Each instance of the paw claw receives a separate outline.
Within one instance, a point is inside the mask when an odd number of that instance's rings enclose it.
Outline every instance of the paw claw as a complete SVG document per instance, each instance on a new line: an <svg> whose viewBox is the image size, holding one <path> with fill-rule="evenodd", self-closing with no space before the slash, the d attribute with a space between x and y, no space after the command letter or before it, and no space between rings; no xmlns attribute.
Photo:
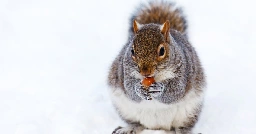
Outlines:
<svg viewBox="0 0 256 134"><path fill-rule="evenodd" d="M120 126L119 126L111 133L114 134L118 134L117 131L123 128Z"/></svg>

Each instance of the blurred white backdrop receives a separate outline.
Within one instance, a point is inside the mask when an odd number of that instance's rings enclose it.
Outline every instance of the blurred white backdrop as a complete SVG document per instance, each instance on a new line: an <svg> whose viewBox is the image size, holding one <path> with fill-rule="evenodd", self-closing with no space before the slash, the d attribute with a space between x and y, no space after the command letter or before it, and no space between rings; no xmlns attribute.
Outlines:
<svg viewBox="0 0 256 134"><path fill-rule="evenodd" d="M119 125L125 125L115 112L111 104L106 83L106 79L109 66L127 40L129 19L131 14L142 1L132 0L128 1L108 0L87 1L79 0L0 0L0 134L108 134ZM249 0L217 0L213 1L209 0L177 0L176 3L183 8L189 23L189 38L199 54L207 75L208 86L203 111L199 121L194 130L195 133L212 134L234 134L239 133L249 134L256 133L256 99L255 94L256 58L256 19L254 2ZM162 131L146 131L143 133L166 133Z"/></svg>

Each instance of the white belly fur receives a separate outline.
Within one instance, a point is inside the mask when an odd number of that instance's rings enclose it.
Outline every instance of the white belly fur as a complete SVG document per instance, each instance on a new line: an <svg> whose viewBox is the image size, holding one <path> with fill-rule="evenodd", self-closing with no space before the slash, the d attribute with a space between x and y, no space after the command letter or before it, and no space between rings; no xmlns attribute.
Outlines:
<svg viewBox="0 0 256 134"><path fill-rule="evenodd" d="M120 89L116 89L111 93L111 97L114 104L118 109L121 115L126 119L133 121L139 122L145 127L151 129L161 129L170 130L172 126L173 127L178 127L182 125L186 121L188 117L202 101L202 95L198 96L199 95L195 93L194 89L191 89L182 100L177 103L168 105L166 104L161 103L156 100L143 100L142 102L138 103L135 102L126 97L124 93Z"/></svg>

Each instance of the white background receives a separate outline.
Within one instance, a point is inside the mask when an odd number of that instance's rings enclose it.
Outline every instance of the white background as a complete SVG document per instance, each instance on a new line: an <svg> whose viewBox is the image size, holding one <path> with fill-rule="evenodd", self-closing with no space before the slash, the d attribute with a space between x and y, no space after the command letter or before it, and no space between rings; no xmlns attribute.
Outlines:
<svg viewBox="0 0 256 134"><path fill-rule="evenodd" d="M140 2L136 0L125 1L113 0L109 1L99 0L95 1L89 0L0 0L0 134L110 134L114 128L120 125L125 125L119 118L111 104L106 83L107 72L113 60L127 40L128 36L128 30L129 18ZM208 86L203 111L199 121L194 130L196 133L211 134L256 134L256 90L255 86L256 68L256 14L255 2L249 0L214 0L179 0L177 4L183 7L189 23L189 35L190 41L197 51L207 74ZM166 133L162 131L144 131L144 133Z"/></svg>

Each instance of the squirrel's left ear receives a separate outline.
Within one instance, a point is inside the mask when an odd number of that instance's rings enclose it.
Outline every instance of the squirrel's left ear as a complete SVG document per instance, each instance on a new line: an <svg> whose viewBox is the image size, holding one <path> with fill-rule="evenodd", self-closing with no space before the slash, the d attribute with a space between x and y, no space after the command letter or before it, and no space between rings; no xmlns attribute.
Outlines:
<svg viewBox="0 0 256 134"><path fill-rule="evenodd" d="M135 20L133 22L133 28L135 35L139 29L140 29L142 25L140 24Z"/></svg>
<svg viewBox="0 0 256 134"><path fill-rule="evenodd" d="M168 19L160 28L161 32L164 36L166 40L168 39L168 35L170 28L170 23Z"/></svg>

